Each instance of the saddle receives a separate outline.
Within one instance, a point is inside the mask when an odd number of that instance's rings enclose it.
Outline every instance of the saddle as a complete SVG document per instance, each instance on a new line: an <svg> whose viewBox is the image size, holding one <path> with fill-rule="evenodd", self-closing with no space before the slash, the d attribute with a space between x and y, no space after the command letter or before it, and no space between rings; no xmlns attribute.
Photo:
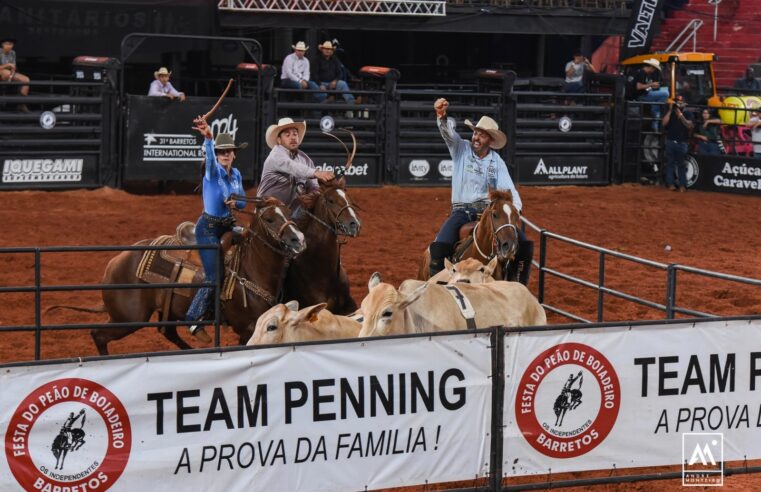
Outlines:
<svg viewBox="0 0 761 492"><path fill-rule="evenodd" d="M136 277L147 283L200 283L204 281L204 273L198 250L184 249L174 249L172 250L149 250L144 252L136 270ZM191 222L183 222L178 226L174 235L162 235L150 242L150 246L188 246L197 244L194 231L195 225ZM221 239L225 265L236 272L240 259L237 253L238 249L233 247L233 232L226 232ZM170 290L162 290L162 319L168 316L172 297L176 294L185 297L190 297L194 295L194 288L186 287L178 287ZM225 276L222 291L221 300L229 300L232 296L235 285L231 276Z"/></svg>

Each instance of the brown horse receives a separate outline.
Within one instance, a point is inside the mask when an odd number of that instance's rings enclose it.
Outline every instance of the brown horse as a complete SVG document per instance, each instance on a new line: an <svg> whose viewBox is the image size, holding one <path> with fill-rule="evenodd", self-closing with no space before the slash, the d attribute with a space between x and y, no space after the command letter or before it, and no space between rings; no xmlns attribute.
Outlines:
<svg viewBox="0 0 761 492"><path fill-rule="evenodd" d="M291 258L305 250L304 235L290 219L290 210L275 198L264 198L253 201L256 207L248 222L242 224L245 230L235 255L239 255L238 268L234 272L227 266L225 274L234 276L236 285L231 299L221 302L222 315L226 323L233 327L243 345L251 337L257 318L278 301L286 268ZM148 322L155 311L162 311L164 296L171 294L169 289L102 290L103 305L93 308L67 306L54 306L48 309L63 308L89 312L108 312L110 323ZM138 284L144 282L135 275L144 251L125 251L110 260L104 274L102 284ZM108 354L108 342L122 338L141 328L115 327L92 329L91 334L101 355ZM163 316L169 320L183 320L195 291L188 297L177 295L172 296L169 316ZM192 348L177 335L177 326L167 326L159 329L167 339L182 349ZM146 240L136 243L140 245L149 245L151 241Z"/></svg>
<svg viewBox="0 0 761 492"><path fill-rule="evenodd" d="M327 309L336 314L348 314L356 311L357 306L350 294L350 287L348 277L341 263L340 252L343 243L342 236L358 237L361 227L361 222L345 189L345 178L320 185L320 194L311 213L302 209L302 215L296 220L299 227L305 234L307 249L294 260L287 274L285 286L285 299L290 300L297 300L300 305L309 306L327 302Z"/></svg>
<svg viewBox="0 0 761 492"><path fill-rule="evenodd" d="M519 213L513 202L512 192L508 191L489 190L489 204L474 227L470 224L466 224L460 231L460 241L456 246L452 261L457 262L467 258L474 258L484 263L488 263L494 257L498 257L498 264L493 273L493 277L498 280L517 280L518 271L512 264L518 250L519 241L518 228L520 224ZM429 275L430 251L425 250L419 266L418 280L427 280Z"/></svg>

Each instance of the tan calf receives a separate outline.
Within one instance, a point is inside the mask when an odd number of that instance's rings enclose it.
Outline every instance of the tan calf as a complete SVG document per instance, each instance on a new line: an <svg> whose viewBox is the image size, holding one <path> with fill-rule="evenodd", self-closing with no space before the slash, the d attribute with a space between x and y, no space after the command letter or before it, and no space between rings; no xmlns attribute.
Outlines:
<svg viewBox="0 0 761 492"><path fill-rule="evenodd" d="M474 258L467 258L453 265L448 259L444 259L445 268L429 279L427 282L437 284L453 284L458 282L476 284L490 282L494 282L493 273L499 260L496 256L486 265Z"/></svg>
<svg viewBox="0 0 761 492"><path fill-rule="evenodd" d="M351 317L335 315L325 309L326 302L298 310L298 302L291 301L287 303L275 305L258 318L254 332L247 345L279 344L321 340L355 338L362 327L359 316Z"/></svg>
<svg viewBox="0 0 761 492"><path fill-rule="evenodd" d="M382 283L379 273L374 273L368 284L369 292L362 302L361 308L364 318L359 337L468 329L467 323L456 303L455 299L444 286L417 280L405 280L398 290L389 284ZM516 326L546 325L546 314L537 300L525 286L517 282L495 281L478 285L457 284L457 288L469 301L475 311L474 321L477 328L485 328L497 325Z"/></svg>

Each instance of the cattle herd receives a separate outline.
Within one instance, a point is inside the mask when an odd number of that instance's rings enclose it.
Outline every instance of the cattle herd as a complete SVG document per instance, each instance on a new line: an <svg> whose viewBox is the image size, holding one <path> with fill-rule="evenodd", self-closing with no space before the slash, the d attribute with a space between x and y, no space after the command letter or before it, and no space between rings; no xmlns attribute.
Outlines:
<svg viewBox="0 0 761 492"><path fill-rule="evenodd" d="M382 281L380 274L374 273L368 283L369 293L363 300L359 310L348 316L335 315L326 309L327 303L322 303L300 309L297 301L275 305L259 317L248 345L257 345L417 333L484 328L500 325L509 326L533 326L546 324L546 315L542 306L526 287L518 282L496 281L491 275L497 264L497 257L486 265L470 257L456 264L446 261L444 270L428 280L404 280L398 289Z"/></svg>

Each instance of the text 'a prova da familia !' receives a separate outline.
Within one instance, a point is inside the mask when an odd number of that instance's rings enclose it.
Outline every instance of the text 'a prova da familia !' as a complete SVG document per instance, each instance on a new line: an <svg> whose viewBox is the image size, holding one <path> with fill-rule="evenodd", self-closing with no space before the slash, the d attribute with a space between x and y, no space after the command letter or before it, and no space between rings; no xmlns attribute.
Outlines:
<svg viewBox="0 0 761 492"><path fill-rule="evenodd" d="M238 386L234 389L214 388L211 392L194 389L172 392L148 393L147 400L156 404L156 433L160 435L169 432L165 424L176 424L175 433L201 432L223 427L233 429L268 425L269 408L274 404L283 407L286 425L300 421L314 422L328 421L434 411L440 408L451 411L462 408L466 402L465 376L460 369L450 368L437 377L433 371L390 374L383 376L359 376L352 381L347 378L317 379L309 381L287 381L277 390L273 385ZM165 422L165 413L177 415Z"/></svg>

